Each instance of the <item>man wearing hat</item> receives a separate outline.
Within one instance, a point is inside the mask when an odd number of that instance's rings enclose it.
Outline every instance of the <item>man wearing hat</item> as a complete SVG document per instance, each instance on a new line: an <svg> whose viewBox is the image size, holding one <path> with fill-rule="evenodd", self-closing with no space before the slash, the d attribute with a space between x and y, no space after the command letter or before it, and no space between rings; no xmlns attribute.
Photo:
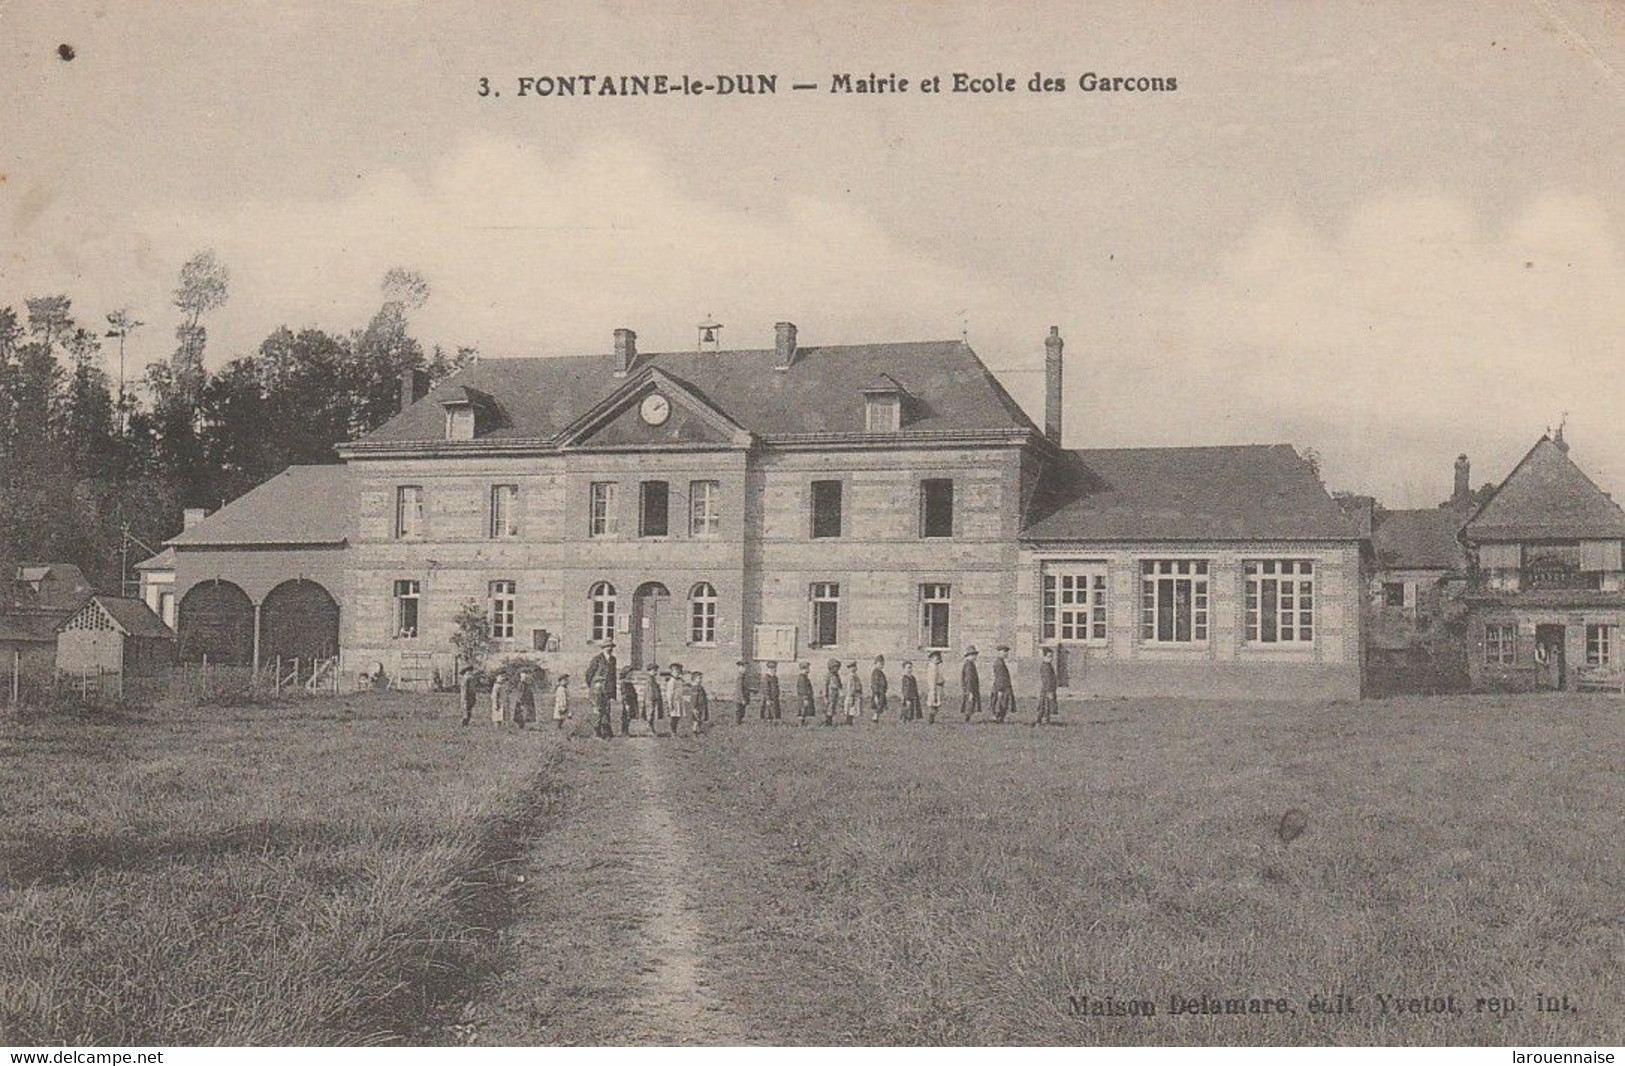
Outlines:
<svg viewBox="0 0 1625 1066"><path fill-rule="evenodd" d="M997 654L993 668L993 680L990 695L991 708L995 722L1002 722L1015 710L1015 701L1012 679L1007 660L1009 649L1008 645L999 645L996 650Z"/></svg>
<svg viewBox="0 0 1625 1066"><path fill-rule="evenodd" d="M1058 680L1054 662L1054 653L1052 648L1045 646L1042 650L1042 659L1040 667L1040 691L1037 710L1037 716L1033 724L1035 726L1051 722L1056 709L1058 692Z"/></svg>
<svg viewBox="0 0 1625 1066"><path fill-rule="evenodd" d="M982 707L979 675L976 664L978 652L975 646L971 645L966 648L961 670L961 710L967 724L975 714L980 714Z"/></svg>
<svg viewBox="0 0 1625 1066"><path fill-rule="evenodd" d="M781 695L779 678L777 673L778 665L776 661L768 661L763 668L761 687L761 703L758 716L763 720L776 721L781 718Z"/></svg>
<svg viewBox="0 0 1625 1066"><path fill-rule="evenodd" d="M596 734L603 738L614 737L613 726L610 714L610 704L615 698L619 675L618 666L614 653L615 645L613 640L606 640L587 668L584 679L592 696L597 713Z"/></svg>

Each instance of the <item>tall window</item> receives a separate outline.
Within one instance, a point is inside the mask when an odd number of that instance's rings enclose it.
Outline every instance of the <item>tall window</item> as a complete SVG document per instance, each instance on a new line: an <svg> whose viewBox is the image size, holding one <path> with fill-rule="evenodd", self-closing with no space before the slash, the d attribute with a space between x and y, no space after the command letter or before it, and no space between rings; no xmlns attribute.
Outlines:
<svg viewBox="0 0 1625 1066"><path fill-rule="evenodd" d="M1245 583L1246 638L1249 643L1312 643L1314 639L1314 586L1313 563L1308 560L1249 560L1244 563Z"/></svg>
<svg viewBox="0 0 1625 1066"><path fill-rule="evenodd" d="M1406 586L1404 582L1385 582L1382 586L1383 605L1390 608L1404 608L1406 604Z"/></svg>
<svg viewBox="0 0 1625 1066"><path fill-rule="evenodd" d="M921 482L921 536L927 538L945 538L953 536L954 514L954 484L952 479L926 479Z"/></svg>
<svg viewBox="0 0 1625 1066"><path fill-rule="evenodd" d="M1046 642L1104 644L1107 639L1107 580L1104 570L1067 570L1063 571L1046 571L1043 576L1043 614L1042 639Z"/></svg>
<svg viewBox="0 0 1625 1066"><path fill-rule="evenodd" d="M424 528L424 509L423 490L421 486L398 486L397 491L395 522L395 537L400 538L418 538L423 536Z"/></svg>
<svg viewBox="0 0 1625 1066"><path fill-rule="evenodd" d="M712 480L690 481L690 535L696 537L717 535L720 531L720 482Z"/></svg>
<svg viewBox="0 0 1625 1066"><path fill-rule="evenodd" d="M1208 562L1204 560L1147 560L1142 563L1142 640L1154 643L1199 643L1208 640L1208 597L1209 591Z"/></svg>
<svg viewBox="0 0 1625 1066"><path fill-rule="evenodd" d="M516 609L516 583L511 580L500 580L489 583L489 608L491 636L496 639L504 640L513 638Z"/></svg>
<svg viewBox="0 0 1625 1066"><path fill-rule="evenodd" d="M417 580L403 579L394 581L394 636L398 639L417 637L419 628L420 584Z"/></svg>
<svg viewBox="0 0 1625 1066"><path fill-rule="evenodd" d="M669 531L669 487L666 481L644 481L641 486L640 513L640 537L660 537L667 536Z"/></svg>
<svg viewBox="0 0 1625 1066"><path fill-rule="evenodd" d="M596 644L613 639L616 617L616 590L609 582L598 582L591 587L589 594L591 611L590 618L590 640Z"/></svg>
<svg viewBox="0 0 1625 1066"><path fill-rule="evenodd" d="M716 590L711 584L702 582L694 586L690 594L690 643L697 645L712 645L716 644L717 597Z"/></svg>
<svg viewBox="0 0 1625 1066"><path fill-rule="evenodd" d="M174 592L164 591L159 594L159 617L172 629L176 627L175 598Z"/></svg>
<svg viewBox="0 0 1625 1066"><path fill-rule="evenodd" d="M920 585L920 596L922 608L921 619L921 644L927 650L947 650L950 645L951 586L943 583L929 583Z"/></svg>
<svg viewBox="0 0 1625 1066"><path fill-rule="evenodd" d="M590 488L589 519L589 536L595 537L607 535L616 532L616 523L613 515L616 485L612 482L593 482Z"/></svg>
<svg viewBox="0 0 1625 1066"><path fill-rule="evenodd" d="M842 536L842 482L837 480L820 480L811 483L811 537L816 538L833 538Z"/></svg>
<svg viewBox="0 0 1625 1066"><path fill-rule="evenodd" d="M1516 664L1516 651L1517 629L1516 624L1506 623L1486 624L1485 631L1485 662L1489 665L1509 666Z"/></svg>
<svg viewBox="0 0 1625 1066"><path fill-rule="evenodd" d="M1609 666L1614 662L1612 651L1614 640L1614 626L1606 624L1588 624L1586 628L1586 661L1588 666Z"/></svg>
<svg viewBox="0 0 1625 1066"><path fill-rule="evenodd" d="M809 590L812 610L811 645L819 647L833 647L839 643L839 613L840 587L838 583L814 583Z"/></svg>
<svg viewBox="0 0 1625 1066"><path fill-rule="evenodd" d="M491 495L490 522L490 537L495 538L515 537L518 533L518 485L500 484L492 486Z"/></svg>

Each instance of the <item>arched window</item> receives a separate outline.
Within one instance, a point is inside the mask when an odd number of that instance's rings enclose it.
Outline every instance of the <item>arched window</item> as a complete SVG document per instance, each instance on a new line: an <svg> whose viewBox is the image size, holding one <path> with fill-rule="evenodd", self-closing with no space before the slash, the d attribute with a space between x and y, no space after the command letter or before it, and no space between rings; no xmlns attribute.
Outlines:
<svg viewBox="0 0 1625 1066"><path fill-rule="evenodd" d="M590 640L597 643L613 639L616 615L616 590L612 584L602 581L593 585L589 593L591 607Z"/></svg>
<svg viewBox="0 0 1625 1066"><path fill-rule="evenodd" d="M702 582L694 586L690 594L690 643L696 645L714 645L716 641L717 599L716 589L710 584Z"/></svg>

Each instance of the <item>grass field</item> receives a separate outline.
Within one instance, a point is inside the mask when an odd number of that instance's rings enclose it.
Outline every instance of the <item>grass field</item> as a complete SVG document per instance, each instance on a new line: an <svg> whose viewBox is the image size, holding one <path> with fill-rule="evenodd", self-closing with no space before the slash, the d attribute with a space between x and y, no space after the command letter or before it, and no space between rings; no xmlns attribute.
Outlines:
<svg viewBox="0 0 1625 1066"><path fill-rule="evenodd" d="M722 721L705 737L615 740L457 728L450 700L376 696L289 709L212 711L134 721L1 723L0 1041L89 1043L420 1041L506 1043L682 1042L895 1043L1620 1043L1625 1035L1625 710L1617 699L1441 698L1324 705L1116 702L1069 706L1058 727L949 723L826 729ZM1171 997L1286 999L1286 1015L1169 1014ZM1378 997L1454 997L1461 1014L1384 1010ZM1151 1017L1079 1014L1084 999L1152 1002ZM1311 997L1353 996L1352 1013L1309 1014ZM1570 1010L1536 1011L1536 995L1568 998ZM1479 998L1516 1004L1506 1016L1479 1012Z"/></svg>
<svg viewBox="0 0 1625 1066"><path fill-rule="evenodd" d="M0 1044L320 1043L417 1039L496 964L491 938L480 931L507 920L497 858L513 852L513 838L545 822L558 745L538 737L456 729L447 698L365 696L284 707L219 708L114 721L56 718L0 725Z"/></svg>

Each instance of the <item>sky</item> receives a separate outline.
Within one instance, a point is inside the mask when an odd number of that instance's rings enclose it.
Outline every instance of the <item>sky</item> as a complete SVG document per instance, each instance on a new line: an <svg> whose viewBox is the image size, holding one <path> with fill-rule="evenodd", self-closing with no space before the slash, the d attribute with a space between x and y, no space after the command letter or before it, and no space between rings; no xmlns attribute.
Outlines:
<svg viewBox="0 0 1625 1066"><path fill-rule="evenodd" d="M208 319L211 364L250 352L278 325L359 328L380 304L379 280L394 265L421 271L433 292L412 323L425 343L476 345L484 357L549 356L608 350L615 327L635 328L644 351L692 347L701 319L721 321L727 347L770 347L775 320L795 320L806 344L965 337L1041 423L1043 335L1056 324L1066 341L1066 444L1071 447L1288 442L1318 451L1329 487L1376 494L1388 507L1431 506L1449 494L1455 455L1470 454L1475 482L1498 481L1545 430L1564 420L1573 455L1605 489L1625 497L1625 3L1573 0L1340 3L548 3L245 3L0 0L0 306L63 291L88 321L125 306L147 323L128 346L132 365L167 358L174 345L170 291L187 256L211 247L231 270L230 302ZM777 74L774 96L520 98L518 78L579 74ZM1076 84L1081 74L1177 77L1174 93L1084 93ZM1018 92L921 94L921 77L1011 75ZM909 77L908 93L851 96L828 91L836 72ZM1064 93L1026 92L1033 73L1066 79Z"/></svg>

